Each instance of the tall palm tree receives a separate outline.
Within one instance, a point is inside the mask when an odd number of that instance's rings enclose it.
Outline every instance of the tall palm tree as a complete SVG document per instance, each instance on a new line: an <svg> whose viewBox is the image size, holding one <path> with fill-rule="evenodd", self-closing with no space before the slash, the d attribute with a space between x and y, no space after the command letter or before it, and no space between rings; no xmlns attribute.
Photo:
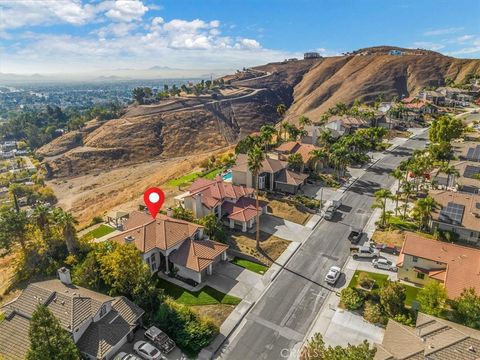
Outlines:
<svg viewBox="0 0 480 360"><path fill-rule="evenodd" d="M76 230L75 226L79 222L74 218L72 214L67 212L60 208L56 208L53 213L54 220L57 225L61 227L64 239L66 243L67 249L70 253L75 253L77 248Z"/></svg>
<svg viewBox="0 0 480 360"><path fill-rule="evenodd" d="M281 117L283 117L286 112L287 109L285 105L286 104L280 103L281 104L277 105L276 110L277 114Z"/></svg>
<svg viewBox="0 0 480 360"><path fill-rule="evenodd" d="M403 171L399 168L396 168L392 173L392 177L394 177L398 182L397 188L395 196L396 205L395 206L395 215L396 217L398 213L399 199L401 190L402 180L403 182L405 176Z"/></svg>
<svg viewBox="0 0 480 360"><path fill-rule="evenodd" d="M259 184L259 178L258 178L260 171L262 168L262 163L265 158L264 154L261 148L255 145L248 153L248 168L255 180L256 198L256 248L260 250L260 221L259 202L258 198Z"/></svg>
<svg viewBox="0 0 480 360"><path fill-rule="evenodd" d="M273 137L277 132L275 128L271 125L263 125L260 130L261 134L260 136L265 145L265 151L268 151L268 146L271 144Z"/></svg>
<svg viewBox="0 0 480 360"><path fill-rule="evenodd" d="M32 216L38 226L44 235L49 235L50 231L51 211L49 207L45 205L41 204L36 206L33 212Z"/></svg>
<svg viewBox="0 0 480 360"><path fill-rule="evenodd" d="M460 175L458 170L452 165L445 164L440 168L439 172L444 173L447 175L447 187L449 186L450 182L452 176L458 176Z"/></svg>
<svg viewBox="0 0 480 360"><path fill-rule="evenodd" d="M326 161L328 161L328 152L322 149L315 149L310 152L312 164L313 169L316 171L319 163L321 163L323 168L323 165L324 167Z"/></svg>
<svg viewBox="0 0 480 360"><path fill-rule="evenodd" d="M281 123L281 129L283 132L283 139L286 140L288 139L288 132L291 125L287 122L285 121Z"/></svg>
<svg viewBox="0 0 480 360"><path fill-rule="evenodd" d="M417 200L413 209L413 216L419 225L420 229L427 229L431 216L432 211L438 208L439 204L430 196L425 197L427 198Z"/></svg>
<svg viewBox="0 0 480 360"><path fill-rule="evenodd" d="M406 214L408 207L409 201L414 189L413 188L413 184L409 182L404 182L402 185L402 192L404 197L403 218L406 218Z"/></svg>
<svg viewBox="0 0 480 360"><path fill-rule="evenodd" d="M375 192L375 201L373 205L372 206L373 210L377 208L381 210L381 228L385 227L387 218L387 213L386 208L387 200L392 198L392 194L390 190L386 189L381 189Z"/></svg>
<svg viewBox="0 0 480 360"><path fill-rule="evenodd" d="M306 125L311 125L312 123L312 121L307 117L302 115L299 119L299 124L302 130Z"/></svg>

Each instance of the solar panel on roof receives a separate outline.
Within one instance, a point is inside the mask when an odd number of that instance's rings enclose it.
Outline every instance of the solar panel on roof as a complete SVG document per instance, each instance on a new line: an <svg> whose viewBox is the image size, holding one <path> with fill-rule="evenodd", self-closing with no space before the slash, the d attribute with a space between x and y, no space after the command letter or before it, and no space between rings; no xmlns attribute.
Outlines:
<svg viewBox="0 0 480 360"><path fill-rule="evenodd" d="M468 149L467 156L466 156L468 160L475 161L480 161L480 145L475 146L477 147L470 148Z"/></svg>
<svg viewBox="0 0 480 360"><path fill-rule="evenodd" d="M464 177L469 178L475 179L479 174L480 176L480 167L477 166L467 165L465 168L463 175Z"/></svg>
<svg viewBox="0 0 480 360"><path fill-rule="evenodd" d="M446 207L444 207L441 211L439 216L439 220L446 223L457 225L461 225L465 208L465 206L464 205L451 202L449 202Z"/></svg>

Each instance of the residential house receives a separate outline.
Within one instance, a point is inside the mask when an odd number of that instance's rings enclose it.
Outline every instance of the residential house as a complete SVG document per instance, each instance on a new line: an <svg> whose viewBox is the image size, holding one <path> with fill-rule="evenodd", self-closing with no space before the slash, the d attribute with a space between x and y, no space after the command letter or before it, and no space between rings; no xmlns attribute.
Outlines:
<svg viewBox="0 0 480 360"><path fill-rule="evenodd" d="M426 114L433 114L437 112L437 108L433 105L431 101L427 100L420 100L414 97L410 97L402 100L405 105L406 110L407 108L407 112L412 114L409 116L414 116L413 120L417 120ZM412 120L409 118L409 119L407 120Z"/></svg>
<svg viewBox="0 0 480 360"><path fill-rule="evenodd" d="M258 176L259 185L259 189L265 190L276 191L292 194L297 193L304 185L308 175L293 171L288 169L288 163L284 161L267 156L262 162L262 167ZM239 185L254 186L255 180L248 167L248 157L243 154L239 154L235 164L232 168L232 184Z"/></svg>
<svg viewBox="0 0 480 360"><path fill-rule="evenodd" d="M302 137L301 139L301 143L306 144L316 145L319 137L323 130L324 129L320 126L314 125L307 125L303 128L307 133L307 135Z"/></svg>
<svg viewBox="0 0 480 360"><path fill-rule="evenodd" d="M401 324L391 319L388 322L385 332L382 344L374 344L377 350L375 355L374 360L451 360L478 360L480 349L480 331L452 322L421 313L418 313L415 328Z"/></svg>
<svg viewBox="0 0 480 360"><path fill-rule="evenodd" d="M307 144L295 141L290 141L282 144L275 149L275 152L278 153L278 159L284 161L288 161L288 156L295 154L300 154L302 158L304 164L301 169L302 173L306 167L307 168L314 171L314 165L312 161L312 157L311 152L315 150L320 148L311 144Z"/></svg>
<svg viewBox="0 0 480 360"><path fill-rule="evenodd" d="M454 142L453 145L454 150L456 154L458 154L461 159L470 161L475 162L480 162L480 144L473 142L467 141L469 142Z"/></svg>
<svg viewBox="0 0 480 360"><path fill-rule="evenodd" d="M122 244L133 244L141 252L143 260L147 263L152 272L163 271L168 274L175 269L176 274L185 279L190 279L197 283L201 283L207 275L212 275L215 264L227 258L227 245L210 240L204 239L203 227L199 225L160 214L154 219L149 213L138 211L131 213L128 219L123 224L124 231L107 239L112 241Z"/></svg>
<svg viewBox="0 0 480 360"><path fill-rule="evenodd" d="M444 286L450 299L458 297L465 288L474 288L480 293L480 250L451 243L426 238L413 233L407 233L398 259L398 279L408 281L420 285L424 285L431 281L440 281Z"/></svg>
<svg viewBox="0 0 480 360"><path fill-rule="evenodd" d="M435 184L443 189L450 190L456 190L474 194L478 194L480 190L480 164L474 162L461 160L463 161L455 161L450 163L455 169L459 175L452 174L448 175L441 171L440 167L431 172L430 177Z"/></svg>
<svg viewBox="0 0 480 360"><path fill-rule="evenodd" d="M428 101L436 105L443 105L445 102L445 95L442 93L438 91L428 90L424 90L419 93L416 97L417 99L425 101Z"/></svg>
<svg viewBox="0 0 480 360"><path fill-rule="evenodd" d="M467 193L442 190L431 190L429 194L440 206L440 210L434 210L431 214L430 226L432 230L450 231L456 234L460 241L464 241L474 245L480 245L480 195Z"/></svg>
<svg viewBox="0 0 480 360"><path fill-rule="evenodd" d="M144 311L125 297L112 297L72 284L69 270L61 267L58 271L60 279L50 280L29 284L16 299L1 308L6 317L0 323L0 357L10 360L17 359L24 359L30 347L29 332L29 323L36 308L40 304L48 308L59 321L63 329L70 333L74 342L84 356L89 359L112 359L121 346L128 341L133 341L134 336L133 332L141 323L141 319Z"/></svg>
<svg viewBox="0 0 480 360"><path fill-rule="evenodd" d="M388 54L391 55L395 56L399 56L404 55L404 52L400 50L396 49L391 49L393 50L389 50Z"/></svg>
<svg viewBox="0 0 480 360"><path fill-rule="evenodd" d="M304 53L304 60L311 59L316 59L321 58L321 55L317 52L308 52Z"/></svg>
<svg viewBox="0 0 480 360"><path fill-rule="evenodd" d="M324 126L326 128L337 132L341 135L350 134L360 128L365 128L371 125L368 121L358 117L354 117L349 115L344 115L340 116L338 115L334 115L329 118Z"/></svg>
<svg viewBox="0 0 480 360"><path fill-rule="evenodd" d="M254 226L256 219L256 212L255 190L250 187L241 186L233 182L234 175L232 175L232 182L226 182L222 177L218 177L214 180L198 179L192 184L186 193L180 195L175 198L175 203L193 212L195 218L201 218L212 213L217 215L219 219L224 219L232 229L236 226L241 228L244 233ZM264 215L267 211L267 203L263 201L259 201L258 211Z"/></svg>

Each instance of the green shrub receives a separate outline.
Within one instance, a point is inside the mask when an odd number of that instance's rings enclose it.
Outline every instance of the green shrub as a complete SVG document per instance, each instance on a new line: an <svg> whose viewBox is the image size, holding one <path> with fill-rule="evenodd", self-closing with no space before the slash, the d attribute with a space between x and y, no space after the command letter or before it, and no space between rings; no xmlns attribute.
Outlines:
<svg viewBox="0 0 480 360"><path fill-rule="evenodd" d="M364 319L371 323L376 324L384 324L388 321L387 317L383 315L382 310L380 304L372 301L366 301L364 306L363 315Z"/></svg>
<svg viewBox="0 0 480 360"><path fill-rule="evenodd" d="M394 320L404 325L411 326L412 328L415 324L415 320L416 322L415 316L413 312L404 312L406 313L398 314L392 318L394 319Z"/></svg>
<svg viewBox="0 0 480 360"><path fill-rule="evenodd" d="M89 226L92 226L103 222L103 218L100 216L97 216L93 217L91 221Z"/></svg>
<svg viewBox="0 0 480 360"><path fill-rule="evenodd" d="M311 209L318 209L321 205L320 201L316 199L312 199L306 196L301 195L297 195L296 197L295 195L295 200L299 202L305 206Z"/></svg>
<svg viewBox="0 0 480 360"><path fill-rule="evenodd" d="M365 273L362 272L359 276L358 280L358 284L362 287L367 289L371 289L375 283L375 280L371 278Z"/></svg>
<svg viewBox="0 0 480 360"><path fill-rule="evenodd" d="M187 356L191 357L195 357L202 349L208 345L219 330L211 321L204 319L195 313L187 306L176 303L170 299L166 299L160 306L154 317L154 323L167 333L171 337Z"/></svg>
<svg viewBox="0 0 480 360"><path fill-rule="evenodd" d="M365 298L364 294L360 291L356 289L352 288L346 288L341 291L341 295L340 302L347 310L355 310L359 309L363 305Z"/></svg>

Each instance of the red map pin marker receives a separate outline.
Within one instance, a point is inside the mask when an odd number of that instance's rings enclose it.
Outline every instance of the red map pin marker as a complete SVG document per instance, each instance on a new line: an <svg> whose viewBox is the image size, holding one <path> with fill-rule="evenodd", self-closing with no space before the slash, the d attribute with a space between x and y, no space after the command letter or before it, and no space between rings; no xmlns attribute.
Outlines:
<svg viewBox="0 0 480 360"><path fill-rule="evenodd" d="M154 187L147 189L144 194L144 202L153 218L155 218L159 211L162 206L165 199L165 196L162 190L158 188Z"/></svg>

